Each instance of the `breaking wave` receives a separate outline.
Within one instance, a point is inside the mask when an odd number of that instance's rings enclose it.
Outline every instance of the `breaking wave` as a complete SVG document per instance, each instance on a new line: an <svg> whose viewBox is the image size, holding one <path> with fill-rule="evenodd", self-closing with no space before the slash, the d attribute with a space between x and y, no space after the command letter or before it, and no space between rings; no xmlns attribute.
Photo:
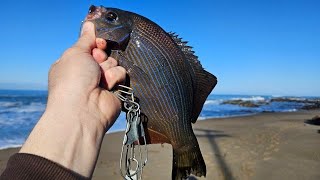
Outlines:
<svg viewBox="0 0 320 180"><path fill-rule="evenodd" d="M266 101L266 98L261 96L254 96L250 97L243 97L235 98L231 98L231 100L235 100L250 101Z"/></svg>
<svg viewBox="0 0 320 180"><path fill-rule="evenodd" d="M6 91L0 90L0 149L12 147L17 147L21 146L44 111L46 106L47 92L45 91L41 92L37 91ZM199 117L200 120L205 119L248 115L263 112L289 112L296 111L301 107L301 103L291 102L270 102L273 96L241 95L213 95L211 94L205 102ZM107 133L124 130L126 125L126 118L124 113L121 113L118 119ZM257 102L257 103L264 104L257 107L242 107L237 105L227 104L223 104L227 100L237 100ZM291 97L290 98L302 99L306 97ZM260 103L262 102L267 102L269 103Z"/></svg>

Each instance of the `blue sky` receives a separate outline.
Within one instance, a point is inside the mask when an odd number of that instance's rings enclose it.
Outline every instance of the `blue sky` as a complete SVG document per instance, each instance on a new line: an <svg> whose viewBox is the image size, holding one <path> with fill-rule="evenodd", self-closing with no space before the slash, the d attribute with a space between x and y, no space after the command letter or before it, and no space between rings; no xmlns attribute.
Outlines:
<svg viewBox="0 0 320 180"><path fill-rule="evenodd" d="M258 94L281 95L310 95L320 96L320 82L319 78L320 56L320 1L316 0L207 0L172 1L164 0L159 1L141 0L49 0L41 1L30 0L26 1L18 0L14 1L2 0L0 4L2 14L0 40L0 88L46 89L47 74L51 64L61 55L63 51L74 43L78 37L81 21L85 16L90 4L101 5L129 10L145 16L154 21L168 31L176 32L193 46L204 67L217 76L219 81L214 93L221 94Z"/></svg>

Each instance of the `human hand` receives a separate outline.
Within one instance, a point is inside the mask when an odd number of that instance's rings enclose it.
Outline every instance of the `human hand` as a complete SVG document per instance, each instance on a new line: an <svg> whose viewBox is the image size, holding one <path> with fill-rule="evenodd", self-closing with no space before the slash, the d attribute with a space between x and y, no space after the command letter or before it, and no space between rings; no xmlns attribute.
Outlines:
<svg viewBox="0 0 320 180"><path fill-rule="evenodd" d="M81 36L76 44L65 52L57 62L52 67L49 74L48 100L46 110L22 147L19 153L25 153L34 154L45 158L55 162L86 177L91 177L93 172L103 138L106 130L111 127L120 112L121 103L114 94L108 91L116 84L123 81L126 75L125 69L117 65L117 61L107 56L103 50L107 45L105 41L101 39L96 39L94 25L90 22L86 22L83 26ZM104 89L98 85L103 84Z"/></svg>
<svg viewBox="0 0 320 180"><path fill-rule="evenodd" d="M107 90L112 90L114 85L125 80L126 72L123 67L117 66L117 60L107 56L103 49L105 49L107 45L103 39L95 39L95 33L94 24L86 22L82 29L82 35L76 44L65 52L62 56L52 67L49 74L49 83L48 110L62 108L64 112L67 110L77 113L82 116L89 116L87 120L91 123L100 123L107 130L113 123L120 112L121 108L121 103L115 95ZM103 85L107 89L102 89L99 84Z"/></svg>

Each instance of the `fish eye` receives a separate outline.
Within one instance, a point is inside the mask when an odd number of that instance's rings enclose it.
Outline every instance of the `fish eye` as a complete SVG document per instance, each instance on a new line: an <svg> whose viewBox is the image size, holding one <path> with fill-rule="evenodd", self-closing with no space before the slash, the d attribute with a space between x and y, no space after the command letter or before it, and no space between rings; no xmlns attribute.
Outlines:
<svg viewBox="0 0 320 180"><path fill-rule="evenodd" d="M88 11L89 14L94 12L96 9L97 8L93 5L91 5L89 9L89 13Z"/></svg>
<svg viewBox="0 0 320 180"><path fill-rule="evenodd" d="M113 22L117 20L118 18L117 14L113 12L108 12L105 16L105 17L108 21Z"/></svg>

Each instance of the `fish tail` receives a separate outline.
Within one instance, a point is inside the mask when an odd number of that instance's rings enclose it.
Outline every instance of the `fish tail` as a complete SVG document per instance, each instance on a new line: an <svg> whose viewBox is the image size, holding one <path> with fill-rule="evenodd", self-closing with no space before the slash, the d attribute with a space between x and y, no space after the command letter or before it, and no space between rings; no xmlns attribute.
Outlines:
<svg viewBox="0 0 320 180"><path fill-rule="evenodd" d="M177 149L173 148L173 157L172 180L180 180L185 179L191 174L201 177L202 176L206 176L206 166L199 147L198 145L193 147L190 151L190 149L183 151L180 150L184 148L181 148Z"/></svg>

